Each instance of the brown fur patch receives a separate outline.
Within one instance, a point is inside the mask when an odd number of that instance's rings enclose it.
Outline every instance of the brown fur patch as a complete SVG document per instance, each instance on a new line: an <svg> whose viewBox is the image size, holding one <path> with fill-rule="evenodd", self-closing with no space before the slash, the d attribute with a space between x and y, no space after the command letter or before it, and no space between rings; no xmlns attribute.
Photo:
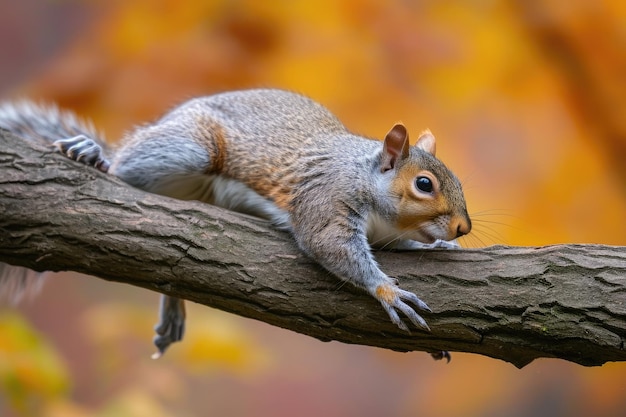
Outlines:
<svg viewBox="0 0 626 417"><path fill-rule="evenodd" d="M194 139L203 145L209 150L210 166L207 171L207 173L219 173L223 172L226 158L227 150L226 140L224 136L224 132L222 126L212 118L200 114L196 119Z"/></svg>
<svg viewBox="0 0 626 417"><path fill-rule="evenodd" d="M399 229L404 231L418 229L418 225L431 220L437 216L436 208L428 208L431 204L420 203L418 208L417 206L415 210L411 207L417 205L417 203L412 201L407 201L401 206L396 224ZM419 212L415 211L419 209Z"/></svg>
<svg viewBox="0 0 626 417"><path fill-rule="evenodd" d="M210 116L200 114L195 116L194 139L209 149L210 166L206 174L221 174L242 182L262 196L274 202L279 208L289 210L293 196L293 189L295 178L288 168L290 161L295 155L272 155L273 149L268 149L271 158L256 157L253 149L260 144L254 136L244 138L230 137L220 123Z"/></svg>
<svg viewBox="0 0 626 417"><path fill-rule="evenodd" d="M213 134L213 138L215 142L216 150L215 155L212 156L212 164L215 172L222 172L225 163L227 148L223 130L221 126L215 123L212 127Z"/></svg>
<svg viewBox="0 0 626 417"><path fill-rule="evenodd" d="M291 203L292 198L290 194L278 193L271 193L270 195L274 203L280 208L286 210L288 209Z"/></svg>
<svg viewBox="0 0 626 417"><path fill-rule="evenodd" d="M392 285L388 284L383 284L378 286L376 290L376 295L378 299L385 302L392 305L394 301L397 296L396 287Z"/></svg>

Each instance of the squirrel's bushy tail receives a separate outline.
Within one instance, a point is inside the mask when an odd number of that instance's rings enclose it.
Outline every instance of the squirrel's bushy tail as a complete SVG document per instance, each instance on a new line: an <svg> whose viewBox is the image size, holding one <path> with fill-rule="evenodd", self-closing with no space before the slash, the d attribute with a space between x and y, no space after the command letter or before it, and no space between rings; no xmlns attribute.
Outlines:
<svg viewBox="0 0 626 417"><path fill-rule="evenodd" d="M57 106L38 104L28 101L0 103L0 128L5 129L26 140L48 146L57 140L83 135L87 136L94 140L106 150L106 143L90 123L82 120L72 112L60 110ZM0 301L18 302L24 295L36 292L42 283L41 274L26 268L0 263Z"/></svg>
<svg viewBox="0 0 626 417"><path fill-rule="evenodd" d="M16 135L32 142L48 145L59 139L65 139L81 135L85 135L98 143L106 151L108 147L102 135L97 132L92 123L81 119L75 113L59 109L55 104L40 104L25 100L20 101L0 103L0 127L10 131Z"/></svg>

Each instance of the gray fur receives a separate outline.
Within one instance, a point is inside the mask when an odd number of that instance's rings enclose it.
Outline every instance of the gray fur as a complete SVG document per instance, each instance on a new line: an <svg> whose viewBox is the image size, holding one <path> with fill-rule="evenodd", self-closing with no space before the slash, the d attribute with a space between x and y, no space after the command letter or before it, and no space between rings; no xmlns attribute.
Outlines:
<svg viewBox="0 0 626 417"><path fill-rule="evenodd" d="M23 298L32 296L39 291L43 283L42 273L39 273L24 267L15 266L4 263L0 263L0 303L6 303L15 304L21 301Z"/></svg>
<svg viewBox="0 0 626 417"><path fill-rule="evenodd" d="M107 152L108 146L102 135L98 133L90 122L82 120L72 112L60 110L55 104L39 104L25 100L20 101L0 103L0 127L28 140L45 145L52 145L54 141L81 135L91 138Z"/></svg>

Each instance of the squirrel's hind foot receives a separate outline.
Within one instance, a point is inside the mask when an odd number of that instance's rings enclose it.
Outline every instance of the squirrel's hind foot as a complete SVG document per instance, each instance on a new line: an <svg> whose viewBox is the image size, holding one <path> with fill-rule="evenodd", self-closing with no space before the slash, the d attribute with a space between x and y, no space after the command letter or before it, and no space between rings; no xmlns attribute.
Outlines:
<svg viewBox="0 0 626 417"><path fill-rule="evenodd" d="M55 141L53 144L61 153L73 160L85 163L87 165L92 166L105 173L109 171L110 163L104 156L102 147L90 138L84 135L79 135L74 137Z"/></svg>
<svg viewBox="0 0 626 417"><path fill-rule="evenodd" d="M162 295L159 314L159 321L155 327L156 335L153 340L154 345L157 347L158 351L152 355L152 359L157 359L162 356L165 351L171 344L182 340L185 328L185 311L184 300L177 298Z"/></svg>

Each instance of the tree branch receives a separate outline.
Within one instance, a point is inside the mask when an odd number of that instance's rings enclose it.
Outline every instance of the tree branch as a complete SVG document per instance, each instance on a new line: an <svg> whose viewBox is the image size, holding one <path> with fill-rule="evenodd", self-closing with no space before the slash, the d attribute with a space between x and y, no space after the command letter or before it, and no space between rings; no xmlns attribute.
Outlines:
<svg viewBox="0 0 626 417"><path fill-rule="evenodd" d="M433 250L402 253L380 252L375 254L383 270L399 279L402 288L416 292L435 312L424 315L433 333L414 331L410 335L395 327L375 300L361 291L341 283L298 250L289 235L269 228L263 221L196 202L180 201L143 192L46 149L36 147L4 131L0 131L0 261L39 270L72 270L169 294L322 339L375 346L401 351L440 350L471 352L505 360L521 367L540 357L560 358L585 365L599 365L607 361L626 361L626 248L595 245L565 245L531 248L495 247L467 250Z"/></svg>

